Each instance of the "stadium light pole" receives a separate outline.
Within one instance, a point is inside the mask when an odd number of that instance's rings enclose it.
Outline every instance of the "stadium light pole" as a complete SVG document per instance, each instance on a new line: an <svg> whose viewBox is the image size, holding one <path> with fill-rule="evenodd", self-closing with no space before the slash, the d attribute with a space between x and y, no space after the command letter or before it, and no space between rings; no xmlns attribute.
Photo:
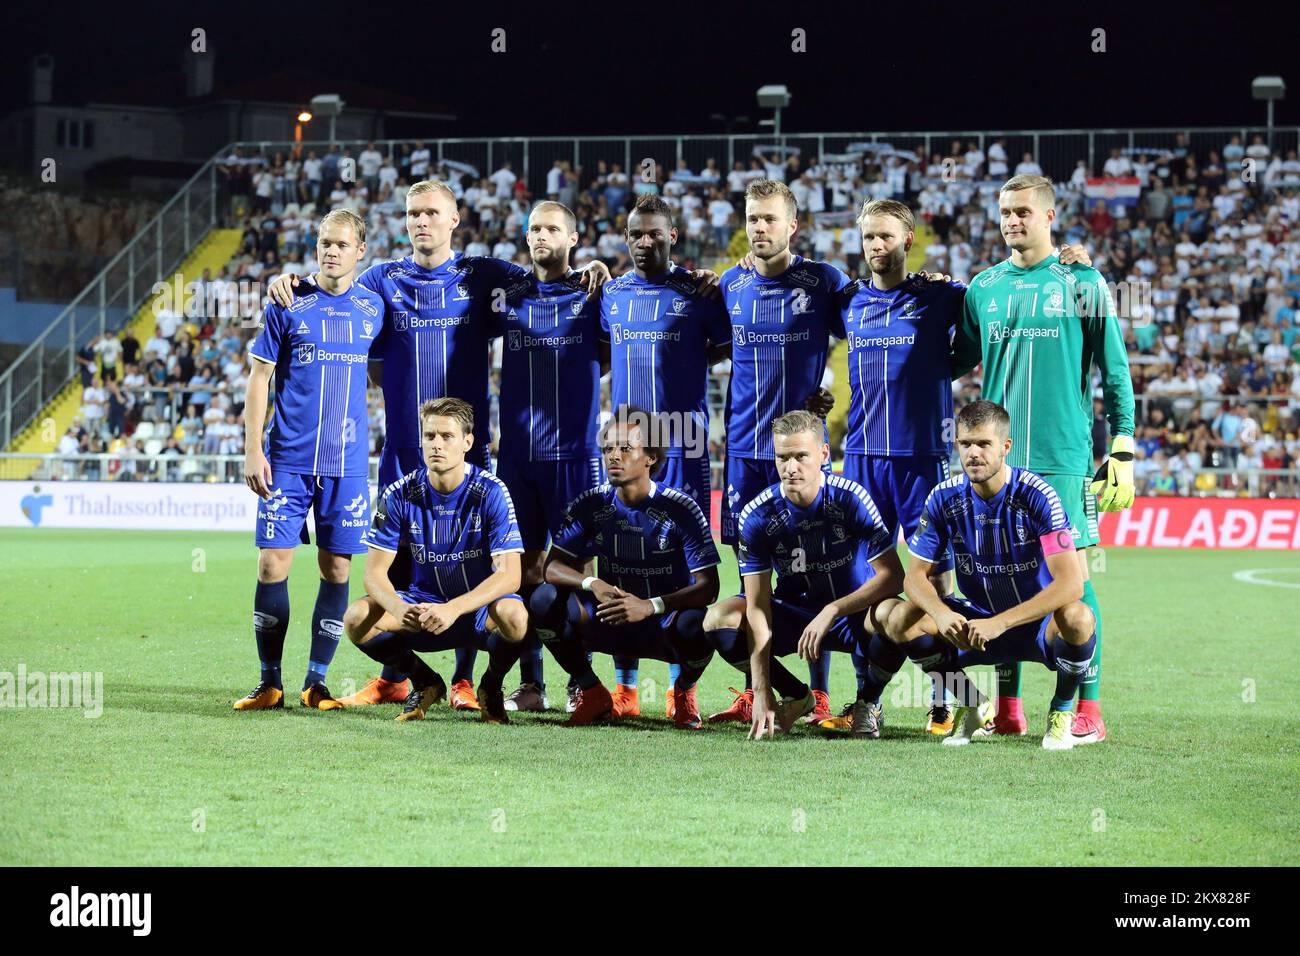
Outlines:
<svg viewBox="0 0 1300 956"><path fill-rule="evenodd" d="M313 97L310 102L310 108L316 117L329 117L329 140L332 145L335 141L336 135L336 121L346 104L338 94L322 94Z"/></svg>
<svg viewBox="0 0 1300 956"><path fill-rule="evenodd" d="M1252 82L1252 97L1257 100L1265 100L1267 104L1267 115L1268 145L1271 151L1273 144L1274 106L1274 101L1283 99L1286 91L1285 82L1281 76L1258 76Z"/></svg>
<svg viewBox="0 0 1300 956"><path fill-rule="evenodd" d="M309 123L313 118L311 112L304 110L298 114L295 126L294 141L296 147L300 147L302 139L302 128L305 123Z"/></svg>
<svg viewBox="0 0 1300 956"><path fill-rule="evenodd" d="M775 135L779 142L781 134L781 109L789 105L791 98L788 88L784 85L764 85L757 90L757 100L760 108L774 108L773 126Z"/></svg>

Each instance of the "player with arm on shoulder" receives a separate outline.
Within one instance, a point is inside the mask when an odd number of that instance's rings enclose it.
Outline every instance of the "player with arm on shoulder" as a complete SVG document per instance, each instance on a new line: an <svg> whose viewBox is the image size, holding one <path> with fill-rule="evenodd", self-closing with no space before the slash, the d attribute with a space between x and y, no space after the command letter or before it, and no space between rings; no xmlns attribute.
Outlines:
<svg viewBox="0 0 1300 956"><path fill-rule="evenodd" d="M409 675L412 685L398 720L423 719L429 707L446 697L446 682L415 654L469 646L489 652L489 663L479 686L480 718L489 723L507 723L502 682L516 661L528 626L527 608L519 594L521 541L509 492L499 478L465 460L474 439L473 409L468 403L454 397L427 400L420 410L424 463L384 489L367 537L370 553L366 576L367 596L351 604L344 618L347 635L360 650L384 666L392 666ZM394 554L405 549L413 556L413 578L410 588L394 589L388 573Z"/></svg>
<svg viewBox="0 0 1300 956"><path fill-rule="evenodd" d="M502 354L497 475L512 493L524 546L521 593L526 603L543 580L547 546L560 525L566 504L603 482L603 469L597 445L601 369L609 363L609 342L599 326L598 301L587 296L568 260L578 238L575 215L565 205L549 200L537 203L530 212L525 234L534 270L528 280L514 287L494 313L497 334L505 337ZM520 685L505 701L508 711L547 710L541 644L535 631L529 630L520 663Z"/></svg>
<svg viewBox="0 0 1300 956"><path fill-rule="evenodd" d="M892 199L867 200L858 217L864 257L871 271L871 279L855 283L845 304L843 320L847 335L850 397L844 453L844 475L866 487L895 540L900 531L907 540L916 530L927 495L950 474L952 406L952 340L961 315L965 286L953 281L927 281L921 276L907 276L906 259L914 240L915 217L908 206ZM925 730L939 736L952 731L951 698L935 685ZM935 589L942 595L951 592L951 561L940 554L933 565ZM1062 249L1063 259L1091 261L1079 246ZM848 723L843 715L822 725L832 729ZM858 673L860 686L867 675Z"/></svg>
<svg viewBox="0 0 1300 956"><path fill-rule="evenodd" d="M492 308L512 285L527 279L530 272L519 265L488 257L465 256L453 248L453 235L461 220L452 187L438 180L422 180L409 187L405 200L410 256L370 266L356 281L382 298L384 312L374 320L383 327L371 359L381 366L387 436L380 456L379 485L384 488L422 463L419 410L428 399L451 396L470 402L479 425L480 437L469 452L470 462L489 470L490 358L494 323ZM405 700L406 676L389 669L344 701L348 706ZM459 648L450 696L455 709L478 709L473 684L474 648ZM282 304L291 298L297 277L291 274L279 277L268 289L273 300ZM411 570L409 558L404 552L395 559L389 574L397 588L409 585ZM581 279L594 291L609 271L600 263Z"/></svg>
<svg viewBox="0 0 1300 956"><path fill-rule="evenodd" d="M763 178L752 180L745 189L745 216L749 253L744 263L727 270L720 284L731 327L731 366L725 414L727 446L721 520L721 541L738 548L738 519L741 509L763 490L780 481L773 455L770 422L792 410L807 409L824 418L834 401L821 386L832 336L843 338L840 294L850 281L837 267L793 254L789 244L798 231L798 208L793 192L781 181ZM831 717L827 692L830 658L825 655L808 661L809 681L816 702L813 711L801 719L810 724ZM711 721L751 722L752 688L747 686L727 709L710 717Z"/></svg>
<svg viewBox="0 0 1300 956"><path fill-rule="evenodd" d="M943 743L959 745L993 733L991 708L974 685L964 679L965 667L1035 660L1057 673L1043 748L1064 751L1075 746L1071 708L1079 681L1086 673L1096 645L1095 617L1082 600L1083 582L1066 513L1052 486L1031 471L1010 466L1005 459L1012 448L1011 420L1003 407L983 399L964 406L957 418L957 443L964 473L939 485L929 496L920 526L909 543L913 556L906 578L907 601L893 608L886 622L888 645L872 645L871 666L888 677L907 656L925 672L941 674L966 709L953 733ZM955 558L956 575L964 598L939 594L932 583L932 565L951 545Z"/></svg>
<svg viewBox="0 0 1300 956"><path fill-rule="evenodd" d="M671 207L657 195L642 195L627 218L625 237L634 270L608 282L602 289L600 305L601 326L611 342L611 405L640 407L650 415L650 444L666 448L666 457L657 479L660 486L676 488L691 497L707 517L712 502L708 436L707 380L709 367L731 353L731 331L721 299L707 280L674 264L670 253L678 237ZM636 684L639 665L634 657L620 655L616 660L615 713L619 716L636 716L641 710ZM670 665L666 706L671 711L677 671Z"/></svg>
<svg viewBox="0 0 1300 956"><path fill-rule="evenodd" d="M288 579L297 543L307 544L306 516L314 508L321 581L313 613L311 651L301 696L303 707L330 710L343 706L326 690L325 677L342 635L352 555L366 552L362 541L369 513L369 452L365 370L382 306L377 295L353 283L357 263L365 252L365 222L348 210L333 210L321 220L316 251L321 266L315 285L286 307L268 302L262 327L249 349L252 362L245 398L245 483L259 497L255 538L259 554L253 618L262 677L253 691L233 705L237 711L283 708L281 658L290 613ZM264 427L271 377L276 381L275 409L264 452Z"/></svg>
<svg viewBox="0 0 1300 956"><path fill-rule="evenodd" d="M1054 253L1051 230L1056 217L1055 192L1050 180L1040 176L1016 176L1006 182L999 195L1001 231L1011 251L1009 258L979 274L968 288L954 345L956 374L961 374L983 361L982 397L1006 406L1012 421L1010 464L1036 472L1055 489L1069 520L1083 580L1083 599L1097 621L1098 647L1087 676L1081 682L1073 732L1077 743L1093 743L1106 739L1099 703L1102 615L1089 572L1086 550L1099 544L1096 513L1099 501L1104 510L1123 510L1133 502L1134 399L1126 349L1109 288L1100 273L1088 266L1063 264ZM1020 701L1020 667L1011 660L999 669L999 705L996 726L998 733L1024 734L1027 726ZM1106 414L1113 440L1110 456L1094 484L1092 462L1092 363L1099 369Z"/></svg>
<svg viewBox="0 0 1300 956"><path fill-rule="evenodd" d="M794 410L778 418L771 427L779 482L761 491L740 513L739 560L745 595L726 599L711 609L705 622L706 636L727 662L751 674L754 692L750 736L755 739L789 728L796 719L814 710L815 700L810 688L792 675L776 658L796 653L807 662L833 650L862 655L877 629L875 610L887 613L901 586L904 571L873 503L861 485L822 470L829 453L821 418L805 410ZM861 734L879 736L864 726L876 717L864 707L855 716ZM775 590L770 583L773 572L777 579Z"/></svg>
<svg viewBox="0 0 1300 956"><path fill-rule="evenodd" d="M664 463L664 449L647 443L645 436L653 433L651 415L637 408L620 406L601 432L600 443L610 483L588 490L569 504L545 567L546 582L534 591L530 607L540 638L580 688L578 704L567 723L576 727L619 716L612 696L594 675L588 655L592 650L622 657L661 659L676 664L677 672L669 692L673 703L671 716L678 728L701 729L695 687L713 652L702 631L705 612L718 595L718 557L705 516L694 499L679 490L655 483L652 476ZM597 560L598 577L586 570L592 558Z"/></svg>

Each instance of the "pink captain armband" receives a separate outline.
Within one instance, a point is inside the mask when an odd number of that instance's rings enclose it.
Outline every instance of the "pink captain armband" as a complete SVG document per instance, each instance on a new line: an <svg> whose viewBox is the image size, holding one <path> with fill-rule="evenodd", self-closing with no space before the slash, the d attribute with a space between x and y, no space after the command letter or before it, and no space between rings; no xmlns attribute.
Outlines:
<svg viewBox="0 0 1300 956"><path fill-rule="evenodd" d="M1067 529L1048 533L1040 537L1039 541L1045 557L1050 557L1055 554L1063 552L1071 552L1076 550L1071 532Z"/></svg>

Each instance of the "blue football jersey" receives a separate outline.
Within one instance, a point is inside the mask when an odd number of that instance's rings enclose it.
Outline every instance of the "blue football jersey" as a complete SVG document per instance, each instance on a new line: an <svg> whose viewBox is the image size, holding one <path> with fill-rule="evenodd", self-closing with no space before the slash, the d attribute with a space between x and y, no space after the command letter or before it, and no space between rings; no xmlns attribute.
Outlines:
<svg viewBox="0 0 1300 956"><path fill-rule="evenodd" d="M768 278L734 265L721 279L723 299L730 318L732 341L732 367L728 390L726 417L727 453L735 457L771 460L774 455L771 421L791 410L802 409L807 398L819 388L826 367L830 336L844 338L842 291L851 281L835 266L794 256L791 266L779 276Z"/></svg>
<svg viewBox="0 0 1300 956"><path fill-rule="evenodd" d="M876 289L868 282L856 282L843 314L847 335L850 396L844 453L889 456L944 455L950 452L950 442L945 439L945 424L953 418L951 343L961 312L965 287L958 283L931 282L910 278L887 292Z"/></svg>
<svg viewBox="0 0 1300 956"><path fill-rule="evenodd" d="M768 487L743 508L739 520L738 566L742 576L775 570L778 577L774 595L805 607L819 608L858 589L875 573L869 564L894 547L894 543L872 499L862 485L837 475L825 475L817 496L809 508L801 508L782 495L780 483Z"/></svg>
<svg viewBox="0 0 1300 956"><path fill-rule="evenodd" d="M664 276L643 279L631 271L605 284L602 292L600 307L601 327L611 341L611 400L614 407L625 404L639 407L650 413L675 413L690 417L681 421L681 427L696 429L692 435L708 436L707 382L709 346L726 342L731 334L721 298L701 295L688 271L674 265ZM668 457L683 457L683 449L679 446L667 449Z"/></svg>
<svg viewBox="0 0 1300 956"><path fill-rule="evenodd" d="M249 349L252 358L275 366L275 406L267 443L267 458L273 470L325 477L351 477L368 475L369 437L366 395L368 354L380 333L383 302L372 292L354 283L346 292L334 296L318 288L301 292L287 309L270 302L265 310L263 325Z"/></svg>
<svg viewBox="0 0 1300 956"><path fill-rule="evenodd" d="M498 554L524 551L512 501L504 484L489 472L467 463L465 478L457 488L444 495L430 486L427 468L422 467L403 476L383 491L364 542L370 547L396 554L404 545L411 553L414 588L445 601L467 593L492 575L491 557Z"/></svg>
<svg viewBox="0 0 1300 956"><path fill-rule="evenodd" d="M598 560L598 577L633 595L649 599L676 591L691 584L692 573L720 563L707 520L692 497L676 489L652 483L650 495L635 508L622 503L612 485L606 483L583 493L569 505L553 546L575 557Z"/></svg>
<svg viewBox="0 0 1300 956"><path fill-rule="evenodd" d="M1056 492L1043 478L1028 470L1008 466L1011 475L996 495L988 502L978 495L964 473L943 482L930 493L920 522L908 545L914 556L936 563L951 545L958 586L967 599L997 614L1028 600L1051 582L1044 555L1074 548L1070 525Z"/></svg>
<svg viewBox="0 0 1300 956"><path fill-rule="evenodd" d="M545 283L532 276L516 288L500 310L494 310L495 334L504 336L499 406L500 456L517 456L528 461L552 461L596 457L600 390L599 345L604 336L600 326L598 303L589 299L577 280L576 272L557 282Z"/></svg>
<svg viewBox="0 0 1300 956"><path fill-rule="evenodd" d="M372 266L358 278L358 283L380 294L385 304L385 323L373 358L383 362L382 387L384 391L387 441L397 448L416 448L420 445L419 406L428 399L451 396L470 402L474 412L475 445L485 446L490 442L489 351L493 329L492 306L531 274L527 270L504 260L456 255L435 269L423 269L409 257Z"/></svg>

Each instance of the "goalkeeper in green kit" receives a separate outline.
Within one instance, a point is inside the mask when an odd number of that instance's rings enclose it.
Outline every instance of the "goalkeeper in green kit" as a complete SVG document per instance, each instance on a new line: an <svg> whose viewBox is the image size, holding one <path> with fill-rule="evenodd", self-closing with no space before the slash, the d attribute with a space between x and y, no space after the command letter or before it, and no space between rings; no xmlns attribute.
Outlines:
<svg viewBox="0 0 1300 956"><path fill-rule="evenodd" d="M1088 672L1079 687L1079 701L1072 730L1076 744L1101 742L1107 736L1099 704L1102 616L1089 574L1086 548L1099 544L1096 510L1119 511L1133 505L1134 400L1126 350L1110 292L1100 272L1088 266L1060 264L1050 233L1056 215L1054 190L1050 179L1019 174L1006 182L999 194L1001 232L1011 250L1011 257L975 276L965 294L962 318L954 339L954 377L959 377L983 361L982 397L1005 406L1010 414L1013 444L1007 463L1036 472L1053 486L1069 518L1085 581L1083 601L1092 609L1097 625L1097 648ZM1027 726L1020 700L1020 664L999 665L999 709L989 733L1024 735ZM1100 369L1106 417L1113 440L1111 456L1092 478L1092 364Z"/></svg>

